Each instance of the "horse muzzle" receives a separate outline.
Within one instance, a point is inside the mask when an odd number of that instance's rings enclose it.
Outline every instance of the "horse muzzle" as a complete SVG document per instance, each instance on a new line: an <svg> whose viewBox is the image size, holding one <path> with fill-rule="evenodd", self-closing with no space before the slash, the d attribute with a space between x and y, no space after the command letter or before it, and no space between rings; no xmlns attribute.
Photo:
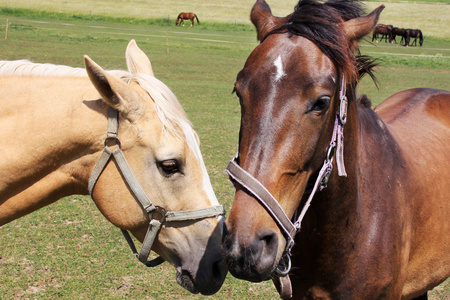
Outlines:
<svg viewBox="0 0 450 300"><path fill-rule="evenodd" d="M197 272L193 273L192 270L193 268L189 265L181 267L177 267L176 279L178 284L190 292L195 294L200 293L203 295L211 295L216 293L221 287L225 279L226 275L228 271L225 263L221 258L212 263L209 263L201 261Z"/></svg>
<svg viewBox="0 0 450 300"><path fill-rule="evenodd" d="M261 282L272 278L273 273L278 265L277 253L278 251L278 236L276 232L269 229L259 231L250 242L246 243L235 238L225 230L222 246L222 255L228 267L228 269L233 276L237 278L254 282Z"/></svg>

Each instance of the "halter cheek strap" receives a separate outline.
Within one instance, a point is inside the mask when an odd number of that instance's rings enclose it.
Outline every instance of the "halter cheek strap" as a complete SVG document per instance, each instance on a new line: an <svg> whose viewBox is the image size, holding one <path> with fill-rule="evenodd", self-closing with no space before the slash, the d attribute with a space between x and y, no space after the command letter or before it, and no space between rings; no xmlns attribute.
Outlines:
<svg viewBox="0 0 450 300"><path fill-rule="evenodd" d="M117 164L119 171L123 176L132 194L138 201L149 216L150 221L148 229L141 248L141 251L138 253L133 241L127 230L122 229L122 232L136 258L148 267L154 267L165 261L160 257L147 261L153 244L162 226L166 222L196 220L213 217L217 217L221 223L225 212L223 206L219 205L197 209L166 212L164 208L154 205L146 194L134 175L121 149L121 144L118 135L118 111L110 107L108 111L108 131L104 149L89 178L88 189L91 196L93 199L93 192L98 179L110 160L114 158ZM113 150L107 145L113 141L118 146Z"/></svg>

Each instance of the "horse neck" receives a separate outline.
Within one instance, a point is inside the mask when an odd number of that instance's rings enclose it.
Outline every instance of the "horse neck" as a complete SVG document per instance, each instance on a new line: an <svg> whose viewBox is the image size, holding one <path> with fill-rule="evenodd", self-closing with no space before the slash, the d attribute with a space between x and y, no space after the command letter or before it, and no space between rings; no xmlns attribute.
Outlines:
<svg viewBox="0 0 450 300"><path fill-rule="evenodd" d="M301 272L308 277L314 274L316 281L325 280L337 288L344 288L349 285L362 282L370 276L384 270L394 270L400 260L394 250L403 248L402 240L399 235L408 234L408 229L402 225L409 217L407 209L409 203L403 194L407 188L401 180L407 172L403 165L403 160L396 141L375 112L369 108L358 107L354 96L348 95L349 99L348 116L344 131L344 159L347 177L339 177L335 163L327 187L316 195L302 225L305 230L301 231L296 241L298 246L295 250L293 265L300 266ZM386 256L376 256L382 252ZM368 268L369 261L372 267Z"/></svg>
<svg viewBox="0 0 450 300"><path fill-rule="evenodd" d="M0 183L0 225L8 222L53 202L65 196L76 194L87 194L87 185L90 171L99 155L106 132L107 122L105 117L107 109L87 78L23 78L5 77L0 85L14 84L18 90L0 97L12 107L0 116L0 121L3 129L0 136L9 143L2 153L9 158L0 162L0 169L5 175ZM34 87L46 87L40 90Z"/></svg>
<svg viewBox="0 0 450 300"><path fill-rule="evenodd" d="M335 163L327 188L319 196L317 201L321 210L329 219L330 223L339 223L345 228L349 228L341 222L348 222L349 218L363 226L364 221L371 218L368 214L376 210L383 211L387 207L392 207L391 203L387 204L391 199L388 195L395 179L391 177L396 173L402 163L402 157L396 141L377 114L370 108L357 103L354 91L350 90L346 95L349 99L348 116L344 129L344 160L347 177L339 177Z"/></svg>

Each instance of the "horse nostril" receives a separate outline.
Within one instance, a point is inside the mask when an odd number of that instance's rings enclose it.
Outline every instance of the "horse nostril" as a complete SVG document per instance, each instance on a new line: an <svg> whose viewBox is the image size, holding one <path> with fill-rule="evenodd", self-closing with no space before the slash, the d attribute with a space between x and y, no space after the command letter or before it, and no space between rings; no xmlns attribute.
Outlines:
<svg viewBox="0 0 450 300"><path fill-rule="evenodd" d="M261 252L259 260L260 260L260 269L271 269L275 263L275 259L277 255L278 243L278 236L275 231L271 230L266 230L261 232L258 236L261 244Z"/></svg>
<svg viewBox="0 0 450 300"><path fill-rule="evenodd" d="M273 247L273 246L275 243L277 247L278 239L278 237L275 231L271 230L263 230L256 236L260 239L259 240L265 243L266 247Z"/></svg>
<svg viewBox="0 0 450 300"><path fill-rule="evenodd" d="M276 234L274 233L268 233L270 234L263 235L261 239L266 245L271 245L269 244L273 243L274 239L276 238Z"/></svg>
<svg viewBox="0 0 450 300"><path fill-rule="evenodd" d="M224 271L226 274L227 270L224 260L219 260L212 264L212 275L214 279L222 279L223 277Z"/></svg>

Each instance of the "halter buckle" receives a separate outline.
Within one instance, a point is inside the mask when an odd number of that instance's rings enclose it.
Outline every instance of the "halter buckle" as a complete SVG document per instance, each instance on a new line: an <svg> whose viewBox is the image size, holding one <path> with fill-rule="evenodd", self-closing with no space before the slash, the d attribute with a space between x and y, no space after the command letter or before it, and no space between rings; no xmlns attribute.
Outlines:
<svg viewBox="0 0 450 300"><path fill-rule="evenodd" d="M342 125L346 125L345 124L347 120L347 112L348 100L346 96L342 96L340 100L339 113L339 120Z"/></svg>

